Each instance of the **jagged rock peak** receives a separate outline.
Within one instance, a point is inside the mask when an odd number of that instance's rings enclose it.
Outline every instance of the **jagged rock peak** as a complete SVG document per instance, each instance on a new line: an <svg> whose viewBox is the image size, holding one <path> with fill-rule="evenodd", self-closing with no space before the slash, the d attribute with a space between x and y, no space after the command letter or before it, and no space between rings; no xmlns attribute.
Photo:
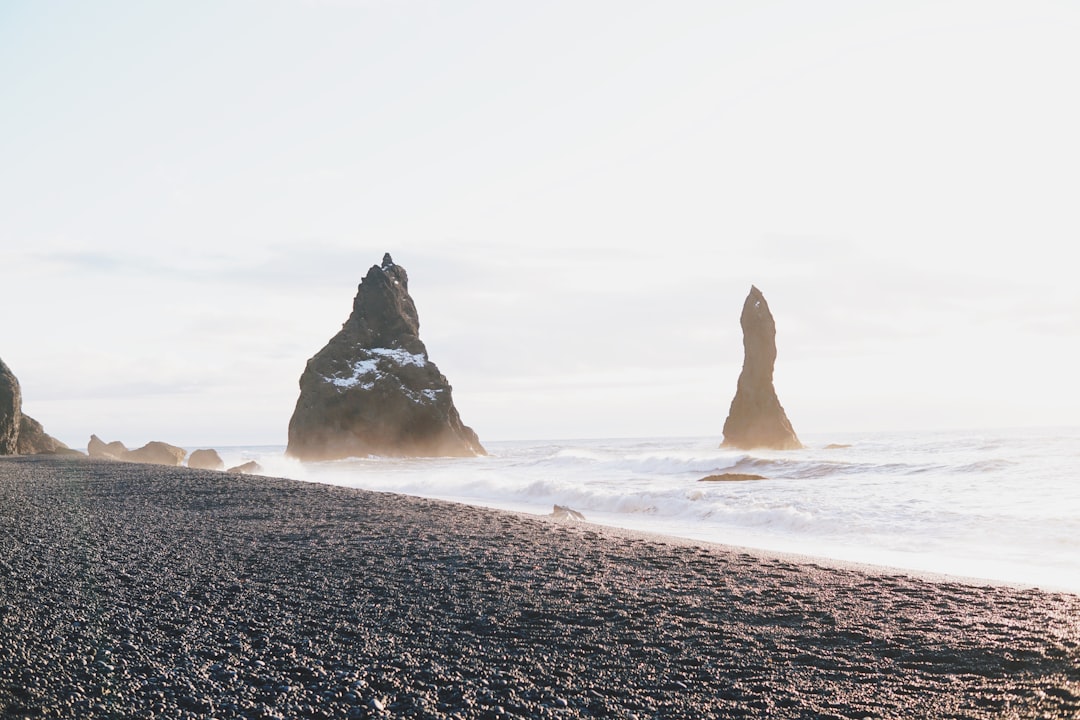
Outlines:
<svg viewBox="0 0 1080 720"><path fill-rule="evenodd" d="M408 292L408 275L404 268L394 263L387 252L382 264L372 266L361 281L354 299L352 312L345 324L361 343L367 346L386 346L395 339L409 336L419 338L419 321L414 302Z"/></svg>
<svg viewBox="0 0 1080 720"><path fill-rule="evenodd" d="M380 265L372 266L359 285L350 316L340 331L309 361L300 379L300 396L289 424L288 453L301 459L318 460L371 455L408 456L466 456L486 454L474 432L462 423L451 397L451 386L428 356L427 350L420 338L417 309L408 291L408 273L386 253Z"/></svg>
<svg viewBox="0 0 1080 720"><path fill-rule="evenodd" d="M752 286L744 303L740 320L743 333L744 360L737 387L724 428L724 446L746 449L761 447L777 449L796 449L802 447L778 399L773 382L775 362L777 356L775 322L764 296L756 286Z"/></svg>

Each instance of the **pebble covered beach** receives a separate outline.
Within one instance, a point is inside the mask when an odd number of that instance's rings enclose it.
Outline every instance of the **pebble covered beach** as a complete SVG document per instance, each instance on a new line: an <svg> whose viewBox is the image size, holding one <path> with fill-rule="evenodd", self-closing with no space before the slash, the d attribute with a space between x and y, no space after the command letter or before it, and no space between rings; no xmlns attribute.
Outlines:
<svg viewBox="0 0 1080 720"><path fill-rule="evenodd" d="M6 718L347 718L388 717L843 718L914 717L993 718L1080 718L1080 595L799 561L752 551L621 532L575 521L508 513L419 498L278 479L136 464L38 456L0 458L0 715Z"/></svg>

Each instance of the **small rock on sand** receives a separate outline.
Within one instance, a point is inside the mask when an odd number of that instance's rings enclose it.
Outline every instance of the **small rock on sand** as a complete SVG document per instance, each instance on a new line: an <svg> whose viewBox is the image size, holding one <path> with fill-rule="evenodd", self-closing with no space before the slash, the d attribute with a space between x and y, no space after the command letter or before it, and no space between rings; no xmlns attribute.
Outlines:
<svg viewBox="0 0 1080 720"><path fill-rule="evenodd" d="M250 461L243 464L229 468L226 472L240 474L260 474L263 472L263 468L255 461Z"/></svg>
<svg viewBox="0 0 1080 720"><path fill-rule="evenodd" d="M224 463L219 454L214 449L197 449L191 453L188 459L188 467L199 469L220 470L224 470Z"/></svg>
<svg viewBox="0 0 1080 720"><path fill-rule="evenodd" d="M585 517L582 513L565 506L556 505L553 506L552 518L563 520L572 520L585 521Z"/></svg>

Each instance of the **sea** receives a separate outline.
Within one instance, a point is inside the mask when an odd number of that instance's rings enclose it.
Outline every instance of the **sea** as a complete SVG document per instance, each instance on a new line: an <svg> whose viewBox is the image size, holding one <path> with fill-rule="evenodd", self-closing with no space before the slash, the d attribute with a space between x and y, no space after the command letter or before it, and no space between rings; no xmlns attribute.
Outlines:
<svg viewBox="0 0 1080 720"><path fill-rule="evenodd" d="M1080 428L891 433L848 433L800 437L806 448L790 451L721 449L718 437L486 442L489 456L473 458L398 459L373 457L324 462L302 462L286 457L283 446L219 448L228 465L255 459L267 474L305 481L404 494L529 513L550 514L556 504L580 512L589 522L734 546L1080 593ZM701 481L707 476L727 473L755 474L763 479L735 481Z"/></svg>

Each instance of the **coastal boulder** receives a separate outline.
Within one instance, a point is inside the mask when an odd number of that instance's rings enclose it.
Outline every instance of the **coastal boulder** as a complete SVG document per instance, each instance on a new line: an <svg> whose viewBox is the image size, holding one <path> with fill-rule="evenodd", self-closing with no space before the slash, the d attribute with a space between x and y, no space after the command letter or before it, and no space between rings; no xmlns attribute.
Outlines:
<svg viewBox="0 0 1080 720"><path fill-rule="evenodd" d="M381 264L371 267L359 286L350 317L327 345L308 361L300 380L300 394L289 424L287 454L303 460L325 460L368 455L397 456L471 456L487 454L474 431L464 425L452 400L450 384L430 359L420 337L417 310L408 290L407 272L386 253Z"/></svg>
<svg viewBox="0 0 1080 720"><path fill-rule="evenodd" d="M585 521L586 519L582 513L566 506L561 506L557 504L554 504L551 517L558 520L570 520Z"/></svg>
<svg viewBox="0 0 1080 720"><path fill-rule="evenodd" d="M4 362L0 359L0 455L9 455L17 453L17 443L20 426L21 412L21 390L17 378Z"/></svg>
<svg viewBox="0 0 1080 720"><path fill-rule="evenodd" d="M222 459L215 449L197 449L192 452L188 459L187 464L189 468L216 470L223 470L225 466Z"/></svg>
<svg viewBox="0 0 1080 720"><path fill-rule="evenodd" d="M182 448L158 441L152 441L141 447L130 451L121 459L126 461L133 462L172 466L182 466L186 451Z"/></svg>
<svg viewBox="0 0 1080 720"><path fill-rule="evenodd" d="M263 471L263 467L254 461L249 461L240 465L228 468L227 472L235 474L261 474Z"/></svg>
<svg viewBox="0 0 1080 720"><path fill-rule="evenodd" d="M87 447L88 456L92 458L99 458L113 460L121 460L125 458L129 451L123 443L119 441L114 441L107 444L94 434L92 434Z"/></svg>
<svg viewBox="0 0 1080 720"><path fill-rule="evenodd" d="M776 331L774 319L760 290L753 285L744 303L740 321L743 332L744 360L737 387L723 430L723 446L743 449L760 448L783 449L797 449L802 447L778 399L773 383L774 367L777 354L775 339Z"/></svg>
<svg viewBox="0 0 1080 720"><path fill-rule="evenodd" d="M92 435L87 448L88 455L93 458L97 458L130 462L174 466L182 465L187 452L183 449L160 441L152 441L137 449L129 450L120 440L106 443L97 436Z"/></svg>
<svg viewBox="0 0 1080 720"><path fill-rule="evenodd" d="M730 472L726 473L713 474L702 478L698 482L736 482L760 480L766 479L764 476L750 473L733 473Z"/></svg>

